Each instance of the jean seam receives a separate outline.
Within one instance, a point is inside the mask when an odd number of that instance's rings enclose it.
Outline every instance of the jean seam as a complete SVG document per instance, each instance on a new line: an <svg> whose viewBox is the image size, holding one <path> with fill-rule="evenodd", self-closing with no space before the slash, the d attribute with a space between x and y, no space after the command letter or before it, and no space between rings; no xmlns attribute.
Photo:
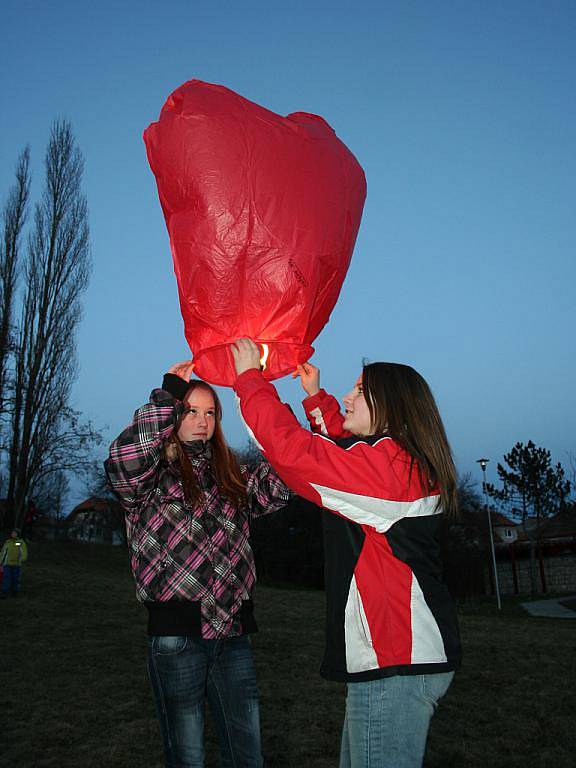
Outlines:
<svg viewBox="0 0 576 768"><path fill-rule="evenodd" d="M374 705L377 704L378 708L378 721L379 725L382 717L383 697L375 686L369 685L368 691L369 695L368 721L367 734L367 745L366 754L367 758L366 765L370 767L373 757L372 750L373 748L379 751L379 745L373 745L373 733L374 732L373 723L376 718L374 718ZM375 759L378 755L374 755Z"/></svg>
<svg viewBox="0 0 576 768"><path fill-rule="evenodd" d="M155 656L154 658L153 647L151 650L151 663L155 678L161 706L162 716L163 717L168 740L168 746L171 751L173 748L173 743L167 710L165 702L165 697L160 675L158 671Z"/></svg>
<svg viewBox="0 0 576 768"><path fill-rule="evenodd" d="M223 703L219 688L210 669L209 676L211 677L221 710L225 728L226 738L229 753L231 756L233 764L233 768L235 768L237 764L235 752L230 735L230 731L226 708Z"/></svg>

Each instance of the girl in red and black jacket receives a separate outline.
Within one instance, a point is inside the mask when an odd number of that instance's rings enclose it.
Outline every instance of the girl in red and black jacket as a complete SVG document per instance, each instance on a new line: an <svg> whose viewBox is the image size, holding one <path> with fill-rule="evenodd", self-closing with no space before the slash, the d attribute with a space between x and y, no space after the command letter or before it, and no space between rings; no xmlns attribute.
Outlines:
<svg viewBox="0 0 576 768"><path fill-rule="evenodd" d="M238 377L235 385L243 416L266 457L290 488L323 508L327 604L326 649L321 671L324 677L349 683L339 766L412 768L422 764L430 719L440 699L447 690L460 661L460 643L455 607L443 581L437 536L442 516L456 513L456 473L446 435L432 393L423 378L410 366L388 363L366 365L350 393L344 397L345 415L341 414L336 400L319 387L319 370L307 363L296 370L309 397L303 402L313 431L303 429L280 401L274 387L259 373L259 349L250 339L241 339L232 346Z"/></svg>

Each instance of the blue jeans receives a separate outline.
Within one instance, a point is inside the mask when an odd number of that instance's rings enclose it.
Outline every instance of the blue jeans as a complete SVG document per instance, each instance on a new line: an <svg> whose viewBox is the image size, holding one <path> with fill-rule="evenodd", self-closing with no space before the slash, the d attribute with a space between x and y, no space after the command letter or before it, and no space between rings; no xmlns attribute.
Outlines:
<svg viewBox="0 0 576 768"><path fill-rule="evenodd" d="M2 590L4 594L10 593L15 596L18 592L20 587L21 571L21 566L12 565L4 565L3 569Z"/></svg>
<svg viewBox="0 0 576 768"><path fill-rule="evenodd" d="M454 676L453 672L422 675L393 676L365 682L349 683L347 689L346 712L342 735L340 768L420 768L424 758L429 723L440 699L446 692Z"/></svg>
<svg viewBox="0 0 576 768"><path fill-rule="evenodd" d="M247 636L210 640L193 637L155 636L149 638L149 672L161 726L164 747L166 768L204 768L204 723L206 698L210 707L219 739L222 768L263 768L260 735L259 700L250 642Z"/></svg>

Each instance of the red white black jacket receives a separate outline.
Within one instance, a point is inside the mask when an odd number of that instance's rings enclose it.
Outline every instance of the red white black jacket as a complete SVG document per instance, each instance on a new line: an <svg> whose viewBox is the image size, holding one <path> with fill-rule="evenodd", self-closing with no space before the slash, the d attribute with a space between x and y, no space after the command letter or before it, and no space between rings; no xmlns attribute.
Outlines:
<svg viewBox="0 0 576 768"><path fill-rule="evenodd" d="M450 671L460 666L460 644L455 606L443 581L437 536L441 518L437 489L431 492L423 486L410 455L388 436L346 437L337 401L323 391L303 402L314 431L304 429L278 398L275 388L254 369L239 375L236 384L242 415L271 465L290 488L323 508L327 604L326 649L320 673L330 680L361 681L399 674L419 674Z"/></svg>

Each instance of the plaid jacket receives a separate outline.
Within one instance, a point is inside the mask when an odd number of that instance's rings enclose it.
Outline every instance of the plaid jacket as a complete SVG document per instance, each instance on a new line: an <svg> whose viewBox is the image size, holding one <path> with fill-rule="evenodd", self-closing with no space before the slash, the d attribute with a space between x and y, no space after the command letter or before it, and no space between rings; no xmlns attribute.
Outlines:
<svg viewBox="0 0 576 768"><path fill-rule="evenodd" d="M261 462L253 472L242 466L247 489L248 507L241 510L220 494L213 475L209 455L201 442L195 444L199 450L190 458L203 493L203 501L193 507L185 502L178 464L166 460L162 444L173 432L184 409L183 403L164 389L154 389L148 403L136 411L133 421L112 444L105 466L111 487L119 497L125 510L131 565L136 584L137 597L156 613L154 623L158 625L158 609L180 609L180 617L188 608L197 609L196 628L192 627L194 616L188 611L188 634L198 633L206 639L240 634L246 630L244 617L255 581L254 557L249 541L249 522L252 517L275 511L286 505L290 492L267 462ZM149 630L150 634L180 634L181 630L169 630L164 617L160 623L166 630Z"/></svg>

